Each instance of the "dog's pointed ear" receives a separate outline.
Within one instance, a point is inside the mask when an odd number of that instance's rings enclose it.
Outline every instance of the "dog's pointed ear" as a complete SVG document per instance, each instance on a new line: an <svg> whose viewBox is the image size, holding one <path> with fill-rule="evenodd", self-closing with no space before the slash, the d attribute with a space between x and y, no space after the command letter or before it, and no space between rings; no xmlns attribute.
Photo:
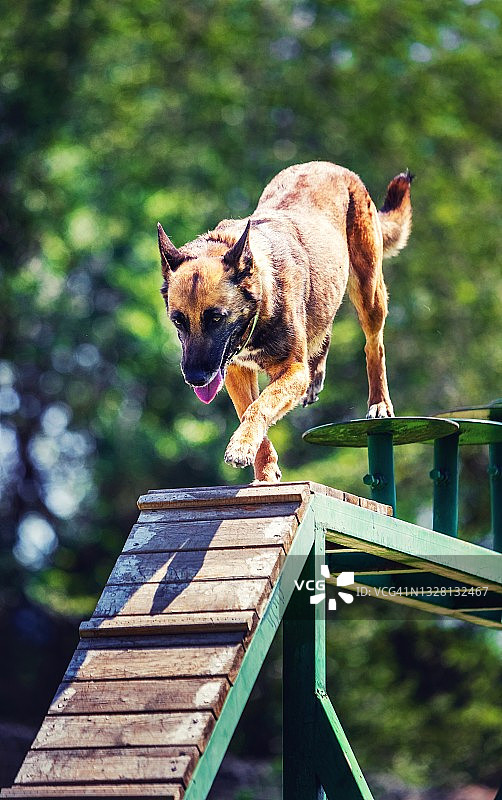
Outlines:
<svg viewBox="0 0 502 800"><path fill-rule="evenodd" d="M175 247L163 229L159 221L157 225L158 231L158 240L162 269L165 278L169 272L176 270L185 258L181 252Z"/></svg>
<svg viewBox="0 0 502 800"><path fill-rule="evenodd" d="M233 269L238 276L242 276L248 274L252 271L253 261L251 251L249 245L249 234L251 222L249 219L245 231L236 243L227 251L223 257L223 262L228 269Z"/></svg>

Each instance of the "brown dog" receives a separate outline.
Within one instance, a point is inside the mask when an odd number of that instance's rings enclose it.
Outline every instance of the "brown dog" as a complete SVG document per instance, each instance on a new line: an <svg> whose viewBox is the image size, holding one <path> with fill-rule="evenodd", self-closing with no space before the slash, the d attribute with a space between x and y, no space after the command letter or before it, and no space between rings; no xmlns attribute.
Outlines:
<svg viewBox="0 0 502 800"><path fill-rule="evenodd" d="M201 401L210 403L224 381L241 422L226 448L225 461L238 467L254 464L256 481L280 481L277 454L266 435L268 428L296 405L316 402L323 385L333 319L340 305L347 285L364 333L369 387L368 418L394 415L387 385L383 333L387 309L387 295L382 272L382 257L394 255L405 246L411 228L410 173L401 173L390 182L383 208L378 213L361 179L350 170L325 162L314 162L286 168L267 185L253 214L246 220L224 220L212 231L177 249L158 224L159 244L164 281L161 291L182 345L181 370ZM258 373L261 369L270 377L270 384L259 394Z"/></svg>

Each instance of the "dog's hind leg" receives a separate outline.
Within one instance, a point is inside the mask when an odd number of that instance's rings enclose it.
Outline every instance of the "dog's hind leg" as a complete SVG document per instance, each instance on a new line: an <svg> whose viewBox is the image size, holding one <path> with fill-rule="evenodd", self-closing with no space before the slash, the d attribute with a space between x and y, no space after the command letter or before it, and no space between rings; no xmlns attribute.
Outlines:
<svg viewBox="0 0 502 800"><path fill-rule="evenodd" d="M369 387L368 418L395 416L389 393L387 382L383 333L387 310L387 293L384 281L382 268L383 250L382 237L376 209L363 185L355 185L351 194L347 220L347 235L350 259L349 295L356 308L366 341L365 349Z"/></svg>
<svg viewBox="0 0 502 800"><path fill-rule="evenodd" d="M240 420L248 407L259 395L258 376L256 371L234 364L230 364L227 370L225 381L226 386ZM254 463L255 482L279 482L282 476L278 464L278 455L269 439L265 436L257 452Z"/></svg>
<svg viewBox="0 0 502 800"><path fill-rule="evenodd" d="M326 362L331 340L331 329L326 334L322 343L320 351L309 360L309 365L310 383L302 400L304 407L315 402L319 399L319 395L323 388L325 378Z"/></svg>

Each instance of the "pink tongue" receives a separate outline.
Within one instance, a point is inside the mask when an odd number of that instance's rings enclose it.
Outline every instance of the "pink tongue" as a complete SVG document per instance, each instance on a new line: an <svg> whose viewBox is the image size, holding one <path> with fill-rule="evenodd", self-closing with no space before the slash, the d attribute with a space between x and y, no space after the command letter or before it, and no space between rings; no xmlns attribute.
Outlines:
<svg viewBox="0 0 502 800"><path fill-rule="evenodd" d="M214 398L223 385L223 376L222 371L220 368L216 375L209 383L204 386L198 387L193 387L196 395L204 404L209 404Z"/></svg>

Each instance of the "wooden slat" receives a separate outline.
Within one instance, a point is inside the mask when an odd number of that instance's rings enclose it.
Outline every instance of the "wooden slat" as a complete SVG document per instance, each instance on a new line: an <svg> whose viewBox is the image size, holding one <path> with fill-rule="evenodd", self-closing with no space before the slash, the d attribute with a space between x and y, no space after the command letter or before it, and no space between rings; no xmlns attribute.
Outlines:
<svg viewBox="0 0 502 800"><path fill-rule="evenodd" d="M210 679L196 678L165 679L93 681L74 681L61 684L48 712L51 715L110 713L128 713L150 711L210 710L218 717L230 685L226 678Z"/></svg>
<svg viewBox="0 0 502 800"><path fill-rule="evenodd" d="M277 494L277 490L284 492L286 497L287 492L292 492L295 488L309 489L311 493L322 494L340 499L356 505L361 505L360 500L364 500L370 505L364 506L378 513L392 516L392 510L390 506L345 492L341 490L311 481L306 481L294 482L295 481L268 486L264 485L258 486L243 485L230 487L199 487L183 490L168 490L160 489L150 490L146 496L157 496L171 491L176 492L188 492L195 498L211 491L224 491L231 490L238 493L241 497L245 496L245 490L261 490L265 493L267 492Z"/></svg>
<svg viewBox="0 0 502 800"><path fill-rule="evenodd" d="M366 508L375 512L389 516L393 515L392 507L382 503L355 495L314 482L310 482L311 491L315 493L343 500L351 504Z"/></svg>
<svg viewBox="0 0 502 800"><path fill-rule="evenodd" d="M0 794L2 798L14 798L18 800L36 798L40 798L56 800L60 798L93 798L97 800L101 798L140 798L156 797L165 800L182 800L184 793L184 786L179 783L152 784L148 783L135 783L129 784L121 783L119 784L94 784L90 785L80 784L52 786L20 786L2 790Z"/></svg>
<svg viewBox="0 0 502 800"><path fill-rule="evenodd" d="M158 510L145 510L140 513L138 522L166 522L173 523L178 522L218 520L238 520L242 519L283 517L297 514L299 507L298 503L266 503L202 508L169 508Z"/></svg>
<svg viewBox="0 0 502 800"><path fill-rule="evenodd" d="M244 653L242 645L213 647L151 647L125 648L77 649L64 675L63 681L80 680L124 679L145 678L201 677L218 675L229 676L230 681L234 678Z"/></svg>
<svg viewBox="0 0 502 800"><path fill-rule="evenodd" d="M122 714L68 715L63 717L51 716L46 717L32 746L32 750L43 749L140 746L181 746L196 745L202 750L214 725L215 719L213 713L192 711L190 712L154 712L139 714Z"/></svg>
<svg viewBox="0 0 502 800"><path fill-rule="evenodd" d="M270 485L229 487L221 486L187 489L155 489L142 496L138 502L143 508L143 501L150 507L154 507L150 503L166 501L171 498L172 508L181 507L180 503L201 507L205 504L209 505L218 503L220 497L224 503L229 503L235 506L241 503L264 502L286 502L288 497L296 498L300 496L299 505L304 506L310 493L321 494L351 503L387 516L392 516L392 507L382 503L352 494L312 481L292 482ZM299 511L299 516L303 517L304 507ZM214 493L214 500L211 504L211 493Z"/></svg>
<svg viewBox="0 0 502 800"><path fill-rule="evenodd" d="M144 510L151 509L201 507L235 506L266 503L270 504L292 502L300 505L310 497L310 490L308 484L299 484L253 485L241 487L228 486L210 487L205 487L190 489L158 490L141 496L138 500L138 508Z"/></svg>
<svg viewBox="0 0 502 800"><path fill-rule="evenodd" d="M280 547L273 548L246 548L222 551L214 550L183 551L162 553L130 554L119 556L108 580L108 585L138 584L167 582L172 583L203 580L268 578L274 582L285 558L284 550Z"/></svg>
<svg viewBox="0 0 502 800"><path fill-rule="evenodd" d="M344 493L343 491L326 485L311 481L308 481L307 484L309 488L311 493L315 493L328 495L336 498L342 500L344 499ZM294 482L289 482L289 485L294 485Z"/></svg>
<svg viewBox="0 0 502 800"><path fill-rule="evenodd" d="M107 617L123 614L127 615L136 614L145 615L176 612L185 613L202 609L209 612L216 611L238 611L255 609L259 615L270 592L270 584L267 578L250 580L227 580L223 582L209 581L193 581L184 588L184 584L168 583L116 586L106 586L98 602L95 612L96 616Z"/></svg>
<svg viewBox="0 0 502 800"><path fill-rule="evenodd" d="M189 648L197 647L203 649L220 647L239 646L243 640L243 632L226 631L218 633L193 632L189 633L176 633L165 635L158 633L151 635L137 634L115 636L111 635L104 637L89 637L80 641L77 647L77 651L112 649L122 650L127 649L141 650L145 648L158 649Z"/></svg>
<svg viewBox="0 0 502 800"><path fill-rule="evenodd" d="M140 779L151 782L172 781L188 781L193 771L199 752L196 745L183 747L173 746L99 748L73 749L67 748L39 751L30 750L16 778L16 784L65 783L100 783L116 781L130 782Z"/></svg>
<svg viewBox="0 0 502 800"><path fill-rule="evenodd" d="M144 616L140 615L132 616L125 615L117 617L107 618L93 617L88 621L81 623L79 630L81 638L87 638L117 636L150 635L156 634L163 635L173 635L185 633L193 634L199 632L217 633L226 632L240 632L247 633L254 627L257 621L257 616L254 611L230 612L195 612L187 614L163 614Z"/></svg>
<svg viewBox="0 0 502 800"><path fill-rule="evenodd" d="M363 497L357 499L359 499L359 506L363 508L365 508L369 510L374 510L373 505L374 501L371 500L367 498L361 498Z"/></svg>
<svg viewBox="0 0 502 800"><path fill-rule="evenodd" d="M344 498L343 496L344 501L350 504L358 506L360 505L360 497L346 492L344 492Z"/></svg>
<svg viewBox="0 0 502 800"><path fill-rule="evenodd" d="M221 549L237 547L262 547L282 545L288 550L298 523L297 518L292 515L284 518L279 517L231 520L224 520L166 523L147 523L134 525L123 549L124 554L131 552L161 552L180 550Z"/></svg>
<svg viewBox="0 0 502 800"><path fill-rule="evenodd" d="M339 499L354 505L367 508L375 512L389 516L393 516L393 511L391 506L372 500L348 493L338 489L311 481L309 481L308 485L312 494L319 494ZM294 484L289 483L290 486Z"/></svg>

